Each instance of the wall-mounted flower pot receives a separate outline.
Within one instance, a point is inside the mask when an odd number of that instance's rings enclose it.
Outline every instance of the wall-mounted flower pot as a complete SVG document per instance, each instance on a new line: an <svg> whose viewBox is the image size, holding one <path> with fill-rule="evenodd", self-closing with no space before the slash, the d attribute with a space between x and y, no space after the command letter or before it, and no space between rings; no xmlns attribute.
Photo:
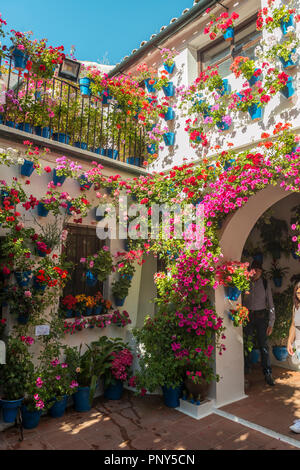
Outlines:
<svg viewBox="0 0 300 470"><path fill-rule="evenodd" d="M50 138L52 134L52 129L50 132L50 128L46 126L47 127L36 126L34 127L35 133L36 135L41 136L45 138Z"/></svg>
<svg viewBox="0 0 300 470"><path fill-rule="evenodd" d="M81 94L83 97L87 97L91 96L91 88L90 90L91 79L87 77L85 77L79 79L79 85Z"/></svg>
<svg viewBox="0 0 300 470"><path fill-rule="evenodd" d="M17 48L14 48L11 54L13 59L15 69L16 69L19 71L23 71L26 67L29 56L24 51Z"/></svg>
<svg viewBox="0 0 300 470"><path fill-rule="evenodd" d="M18 129L25 132L32 133L32 128L31 124L27 123L23 123L25 122L21 123L18 123L17 125L17 129Z"/></svg>
<svg viewBox="0 0 300 470"><path fill-rule="evenodd" d="M172 408L176 408L180 405L180 401L179 401L182 391L182 387L180 386L176 387L172 387L162 386L164 400L164 404L168 407Z"/></svg>
<svg viewBox="0 0 300 470"><path fill-rule="evenodd" d="M76 141L78 142L74 142L73 145L75 147L83 149L83 150L87 150L87 144L86 142L82 142Z"/></svg>
<svg viewBox="0 0 300 470"><path fill-rule="evenodd" d="M94 211L93 216L96 219L94 220L100 221L104 219L105 217L105 215L97 215L97 211L98 207L96 207L92 210Z"/></svg>
<svg viewBox="0 0 300 470"><path fill-rule="evenodd" d="M272 351L274 355L277 360L282 362L286 360L288 356L288 352L286 347L282 346L273 346Z"/></svg>
<svg viewBox="0 0 300 470"><path fill-rule="evenodd" d="M300 256L298 255L297 254L295 251L291 251L292 256L295 260L299 260Z"/></svg>
<svg viewBox="0 0 300 470"><path fill-rule="evenodd" d="M103 91L102 94L100 94L102 97L102 104L106 105L110 102L109 101L112 97L109 93L109 89L107 89Z"/></svg>
<svg viewBox="0 0 300 470"><path fill-rule="evenodd" d="M222 97L223 95L229 93L230 89L230 85L229 84L228 79L223 79L222 82L223 82L222 86L215 88ZM201 101L203 101L202 99Z"/></svg>
<svg viewBox="0 0 300 470"><path fill-rule="evenodd" d="M163 86L163 90L166 97L173 97L175 93L175 88L173 83L169 81L167 86Z"/></svg>
<svg viewBox="0 0 300 470"><path fill-rule="evenodd" d="M241 292L237 287L233 286L226 286L225 288L225 292L226 298L227 298L232 301L237 301L241 293Z"/></svg>
<svg viewBox="0 0 300 470"><path fill-rule="evenodd" d="M88 181L87 177L85 175L81 175L79 180L80 188L88 190L89 189L90 189L93 183Z"/></svg>
<svg viewBox="0 0 300 470"><path fill-rule="evenodd" d="M47 286L38 281L38 280L35 276L33 279L33 285L34 289L41 291L45 291L46 287Z"/></svg>
<svg viewBox="0 0 300 470"><path fill-rule="evenodd" d="M147 151L148 153L153 155L153 154L157 153L157 147L155 143L152 144L147 146Z"/></svg>
<svg viewBox="0 0 300 470"><path fill-rule="evenodd" d="M175 62L174 62L170 65L168 65L168 64L164 62L163 65L165 70L170 74L172 74L174 70L175 66Z"/></svg>
<svg viewBox="0 0 300 470"><path fill-rule="evenodd" d="M97 283L97 279L95 275L90 271L87 271L86 274L86 284L91 287L95 286Z"/></svg>
<svg viewBox="0 0 300 470"><path fill-rule="evenodd" d="M53 140L62 143L69 144L70 142L70 136L68 134L62 133L53 133Z"/></svg>
<svg viewBox="0 0 300 470"><path fill-rule="evenodd" d="M216 125L221 131L225 131L229 129L229 127L230 127L228 123L221 121L220 121L216 123Z"/></svg>
<svg viewBox="0 0 300 470"><path fill-rule="evenodd" d="M14 423L16 419L18 411L18 409L21 405L23 400L23 398L16 400L8 400L0 399L0 407L2 408L2 412L3 420L6 423Z"/></svg>
<svg viewBox="0 0 300 470"><path fill-rule="evenodd" d="M114 297L114 302L116 306L123 306L125 302L125 298L121 299L115 296Z"/></svg>
<svg viewBox="0 0 300 470"><path fill-rule="evenodd" d="M20 287L25 287L29 285L31 278L31 273L33 273L29 270L27 271L19 271L14 273L17 283Z"/></svg>
<svg viewBox="0 0 300 470"><path fill-rule="evenodd" d="M156 80L149 78L145 80L145 84L149 93L154 93L156 92L155 85L157 81L158 80ZM150 84L149 81L154 82Z"/></svg>
<svg viewBox="0 0 300 470"><path fill-rule="evenodd" d="M75 409L78 412L85 412L90 411L91 407L89 398L90 392L90 387L78 387L77 391L73 396L74 401Z"/></svg>
<svg viewBox="0 0 300 470"><path fill-rule="evenodd" d="M65 396L60 400L59 401L55 400L55 402L49 411L51 416L54 418L58 418L63 416L65 412L67 404L67 400L68 398L69 397Z"/></svg>
<svg viewBox="0 0 300 470"><path fill-rule="evenodd" d="M285 18L281 19L280 23L280 27L284 36L285 34L286 36L288 27L293 26L294 26L294 15L292 14L290 14L287 21L285 21L283 20L287 18Z"/></svg>
<svg viewBox="0 0 300 470"><path fill-rule="evenodd" d="M173 146L175 141L175 133L173 132L170 132L163 134L163 138L166 146Z"/></svg>
<svg viewBox="0 0 300 470"><path fill-rule="evenodd" d="M228 159L230 160L226 161L223 167L225 171L226 171L231 168L232 168L235 163L235 159Z"/></svg>
<svg viewBox="0 0 300 470"><path fill-rule="evenodd" d="M131 165L140 166L141 166L141 161L140 157L129 157L126 159L126 163Z"/></svg>
<svg viewBox="0 0 300 470"><path fill-rule="evenodd" d="M261 119L262 117L262 107L257 106L257 104L253 103L248 109L248 111L252 120L253 121L257 121Z"/></svg>
<svg viewBox="0 0 300 470"><path fill-rule="evenodd" d="M44 203L40 202L39 203L37 207L38 216L42 217L46 217L48 215L49 211L45 206Z"/></svg>
<svg viewBox="0 0 300 470"><path fill-rule="evenodd" d="M257 75L253 75L248 81L250 86L252 86L258 81L261 79L261 75L255 76ZM259 69L255 69L255 73L257 70Z"/></svg>
<svg viewBox="0 0 300 470"><path fill-rule="evenodd" d="M57 170L55 169L53 169L53 182L56 187L59 183L61 186L64 182L66 178L67 177L63 175L59 176L57 174Z"/></svg>
<svg viewBox="0 0 300 470"><path fill-rule="evenodd" d="M20 169L21 175L25 176L30 177L34 170L34 162L33 162L29 160L24 160L24 162L22 166L21 167L21 171Z"/></svg>
<svg viewBox="0 0 300 470"><path fill-rule="evenodd" d="M167 111L164 115L165 122L166 121L173 120L175 117L175 112L172 107L168 107L168 109Z"/></svg>
<svg viewBox="0 0 300 470"><path fill-rule="evenodd" d="M232 27L228 27L223 34L223 37L225 41L231 41L234 37L234 29Z"/></svg>
<svg viewBox="0 0 300 470"><path fill-rule="evenodd" d="M116 380L116 382L115 384L111 384L107 387L104 390L104 396L106 399L113 400L120 400L122 396L123 392L123 382L120 380Z"/></svg>
<svg viewBox="0 0 300 470"><path fill-rule="evenodd" d="M294 87L293 86L293 79L290 75L286 84L283 88L280 89L280 91L285 98L290 99L294 95L295 91Z"/></svg>
<svg viewBox="0 0 300 470"><path fill-rule="evenodd" d="M291 59L291 54L294 54L296 51L296 49L293 49L291 52L290 57L287 61L281 56L279 56L279 58L284 68L287 69L293 68L296 64L296 62Z"/></svg>
<svg viewBox="0 0 300 470"><path fill-rule="evenodd" d="M40 257L46 257L46 252L41 250L37 248L36 249L37 255Z"/></svg>
<svg viewBox="0 0 300 470"><path fill-rule="evenodd" d="M37 427L40 421L41 416L42 412L41 410L31 411L29 411L25 405L22 405L21 409L22 417L22 424L25 430L26 429L32 429Z"/></svg>
<svg viewBox="0 0 300 470"><path fill-rule="evenodd" d="M282 286L282 279L283 281L282 277L274 277L273 280L275 286L279 288Z"/></svg>

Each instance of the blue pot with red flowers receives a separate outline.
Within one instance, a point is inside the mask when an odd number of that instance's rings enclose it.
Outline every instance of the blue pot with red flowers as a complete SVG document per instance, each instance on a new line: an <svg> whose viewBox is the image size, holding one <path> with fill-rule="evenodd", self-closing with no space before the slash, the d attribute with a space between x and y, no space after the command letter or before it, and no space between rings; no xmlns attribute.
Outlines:
<svg viewBox="0 0 300 470"><path fill-rule="evenodd" d="M250 79L248 81L250 86L253 86L256 82L260 80L261 76L261 74L256 74L256 73L259 69L256 68L254 71L254 73Z"/></svg>
<svg viewBox="0 0 300 470"><path fill-rule="evenodd" d="M230 89L230 85L229 84L228 79L223 79L222 81L222 85L216 88L217 89L219 94L222 96L225 94L229 93ZM202 99L201 101L203 101Z"/></svg>
<svg viewBox="0 0 300 470"><path fill-rule="evenodd" d="M64 182L66 178L66 176L64 175L58 176L57 171L55 168L53 171L53 182L56 187L59 183L61 186Z"/></svg>
<svg viewBox="0 0 300 470"><path fill-rule="evenodd" d="M175 62L174 62L170 65L168 65L168 64L164 62L163 65L165 70L170 74L172 74L174 71L175 66Z"/></svg>
<svg viewBox="0 0 300 470"><path fill-rule="evenodd" d="M232 27L228 27L223 34L223 37L225 41L229 41L233 40L234 36L234 28Z"/></svg>
<svg viewBox="0 0 300 470"><path fill-rule="evenodd" d="M22 50L15 47L11 53L13 60L15 69L19 70L17 71L22 71L26 68L27 62L29 58L28 54Z"/></svg>
<svg viewBox="0 0 300 470"><path fill-rule="evenodd" d="M173 97L175 92L175 88L173 82L167 82L169 83L165 86L163 86L163 90L166 97Z"/></svg>
<svg viewBox="0 0 300 470"><path fill-rule="evenodd" d="M154 93L156 92L155 85L157 81L157 80L150 78L149 78L145 80L145 84L149 93Z"/></svg>
<svg viewBox="0 0 300 470"><path fill-rule="evenodd" d="M294 16L293 14L289 14L291 15L285 17L280 20L280 27L282 31L283 35L285 35L287 34L287 30L290 26L294 26Z"/></svg>
<svg viewBox="0 0 300 470"><path fill-rule="evenodd" d="M233 286L226 286L225 288L225 292L226 298L227 298L232 301L237 301L241 293L241 292L237 287Z"/></svg>
<svg viewBox="0 0 300 470"><path fill-rule="evenodd" d="M22 405L21 409L22 419L22 424L25 430L26 429L32 429L37 427L40 421L41 416L42 414L42 410L31 411L25 406L27 405Z"/></svg>
<svg viewBox="0 0 300 470"><path fill-rule="evenodd" d="M173 120L175 117L175 112L172 107L168 107L168 109L167 111L164 115L165 122L166 121Z"/></svg>
<svg viewBox="0 0 300 470"><path fill-rule="evenodd" d="M166 146L173 146L175 141L175 133L173 132L168 132L164 134L163 133L163 138Z"/></svg>
<svg viewBox="0 0 300 470"><path fill-rule="evenodd" d="M252 121L256 121L261 119L262 117L262 107L255 103L253 103L248 109L248 111L252 120Z"/></svg>
<svg viewBox="0 0 300 470"><path fill-rule="evenodd" d="M230 159L226 161L223 167L225 171L226 171L231 168L232 168L235 162L235 159Z"/></svg>
<svg viewBox="0 0 300 470"><path fill-rule="evenodd" d="M40 202L39 201L37 208L37 210L38 216L42 217L46 217L48 215L49 211L45 206L44 203Z"/></svg>
<svg viewBox="0 0 300 470"><path fill-rule="evenodd" d="M79 179L80 188L82 189L86 189L86 190L90 189L93 183L88 181L87 177L85 175L81 175Z"/></svg>
<svg viewBox="0 0 300 470"><path fill-rule="evenodd" d="M81 94L83 97L87 97L91 96L91 88L90 90L91 79L87 77L84 77L79 79L79 85Z"/></svg>
<svg viewBox="0 0 300 470"><path fill-rule="evenodd" d="M295 91L293 84L293 79L290 75L289 77L286 84L283 88L280 89L281 94L286 98L289 99L294 95Z"/></svg>
<svg viewBox="0 0 300 470"><path fill-rule="evenodd" d="M179 399L182 393L182 386L173 387L163 386L162 386L164 401L164 402L166 406L171 408L175 408L179 407L180 403Z"/></svg>
<svg viewBox="0 0 300 470"><path fill-rule="evenodd" d="M24 162L22 166L21 167L21 171L20 169L21 175L25 176L30 177L34 170L34 162L33 162L29 160L24 160Z"/></svg>

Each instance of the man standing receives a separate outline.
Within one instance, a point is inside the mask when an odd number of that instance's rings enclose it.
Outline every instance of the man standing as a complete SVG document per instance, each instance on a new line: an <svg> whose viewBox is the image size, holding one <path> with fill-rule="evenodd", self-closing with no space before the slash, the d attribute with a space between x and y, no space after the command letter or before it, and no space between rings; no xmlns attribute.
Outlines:
<svg viewBox="0 0 300 470"><path fill-rule="evenodd" d="M269 354L269 350L267 337L271 335L275 319L275 312L270 284L263 276L262 264L258 261L252 261L251 269L255 270L255 274L252 279L249 294L244 294L244 305L249 309L249 321L244 330L246 338L253 335L256 331L256 338L261 354L261 363L266 383L272 386L275 384L272 376L272 372ZM250 355L248 354L245 358L245 373L248 373L250 368Z"/></svg>

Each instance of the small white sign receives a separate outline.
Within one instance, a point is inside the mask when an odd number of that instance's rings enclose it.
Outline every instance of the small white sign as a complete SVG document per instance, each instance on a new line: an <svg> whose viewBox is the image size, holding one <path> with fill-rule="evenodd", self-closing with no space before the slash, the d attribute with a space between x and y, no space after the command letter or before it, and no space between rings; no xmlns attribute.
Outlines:
<svg viewBox="0 0 300 470"><path fill-rule="evenodd" d="M37 325L35 329L35 334L36 336L40 336L49 335L50 331L50 326L48 325Z"/></svg>

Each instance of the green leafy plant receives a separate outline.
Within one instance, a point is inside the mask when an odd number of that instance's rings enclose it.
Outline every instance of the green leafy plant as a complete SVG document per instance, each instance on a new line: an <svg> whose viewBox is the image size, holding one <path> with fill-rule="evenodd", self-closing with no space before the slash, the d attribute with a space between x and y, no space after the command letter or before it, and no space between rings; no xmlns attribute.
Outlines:
<svg viewBox="0 0 300 470"><path fill-rule="evenodd" d="M273 297L276 315L273 330L270 339L273 345L286 346L289 334L289 330L291 323L292 319L293 307L293 294L294 286L290 284L287 289L282 292L275 292Z"/></svg>

